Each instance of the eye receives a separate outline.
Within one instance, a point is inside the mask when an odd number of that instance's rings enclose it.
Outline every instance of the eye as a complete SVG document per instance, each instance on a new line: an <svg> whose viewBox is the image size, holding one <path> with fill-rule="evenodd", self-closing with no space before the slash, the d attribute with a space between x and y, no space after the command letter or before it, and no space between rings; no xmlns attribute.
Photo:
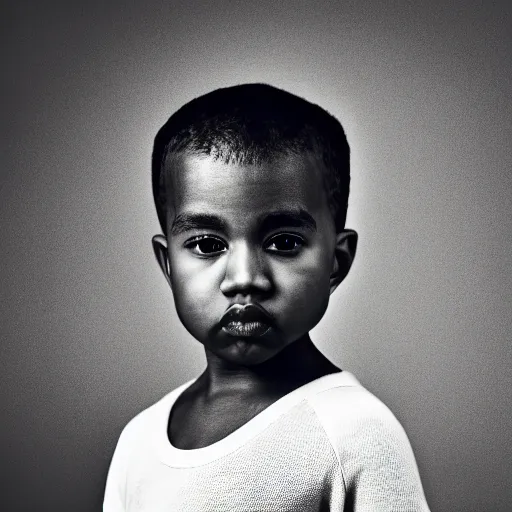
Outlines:
<svg viewBox="0 0 512 512"><path fill-rule="evenodd" d="M302 238L297 235L283 233L275 236L270 239L267 244L266 249L273 252L277 252L285 254L294 254L298 252L300 248L304 246L305 242Z"/></svg>
<svg viewBox="0 0 512 512"><path fill-rule="evenodd" d="M217 238L207 235L203 235L194 238L188 241L185 245L186 248L192 250L195 254L202 255L211 255L218 254L225 251L226 247L225 243L221 240Z"/></svg>

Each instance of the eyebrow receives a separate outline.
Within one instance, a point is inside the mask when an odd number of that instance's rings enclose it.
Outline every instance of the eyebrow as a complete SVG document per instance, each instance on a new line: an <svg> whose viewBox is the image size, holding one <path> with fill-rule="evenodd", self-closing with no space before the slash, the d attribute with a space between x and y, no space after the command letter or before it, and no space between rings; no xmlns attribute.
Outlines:
<svg viewBox="0 0 512 512"><path fill-rule="evenodd" d="M301 208L295 209L277 210L265 213L258 218L259 230L262 233L284 227L294 227L303 228L312 231L316 231L317 227L316 221L308 212ZM176 216L171 228L171 235L177 236L191 230L198 229L209 229L226 232L229 230L226 221L220 217L212 214L196 213L183 213Z"/></svg>
<svg viewBox="0 0 512 512"><path fill-rule="evenodd" d="M216 215L195 213L184 213L176 216L171 227L171 233L173 236L177 236L188 231L196 229L210 229L218 231L227 231L227 226L225 221Z"/></svg>
<svg viewBox="0 0 512 512"><path fill-rule="evenodd" d="M264 214L258 219L261 225L260 229L261 233L288 226L302 228L312 231L316 231L317 226L315 220L308 212L301 208L296 209L298 210L278 210Z"/></svg>

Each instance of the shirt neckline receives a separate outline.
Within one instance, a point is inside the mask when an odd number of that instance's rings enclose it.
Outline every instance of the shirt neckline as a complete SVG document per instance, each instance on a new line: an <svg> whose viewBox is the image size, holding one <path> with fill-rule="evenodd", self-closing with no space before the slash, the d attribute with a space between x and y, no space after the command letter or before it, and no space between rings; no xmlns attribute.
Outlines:
<svg viewBox="0 0 512 512"><path fill-rule="evenodd" d="M277 419L281 415L309 396L333 387L359 385L357 380L350 372L342 371L323 376L301 386L290 392L277 400L256 415L243 425L222 439L205 447L187 450L177 448L171 444L167 434L168 422L173 405L184 391L195 383L199 377L188 381L178 387L160 401L156 424L157 430L153 438L155 448L162 462L171 467L187 467L203 465L228 454L237 449L261 432Z"/></svg>

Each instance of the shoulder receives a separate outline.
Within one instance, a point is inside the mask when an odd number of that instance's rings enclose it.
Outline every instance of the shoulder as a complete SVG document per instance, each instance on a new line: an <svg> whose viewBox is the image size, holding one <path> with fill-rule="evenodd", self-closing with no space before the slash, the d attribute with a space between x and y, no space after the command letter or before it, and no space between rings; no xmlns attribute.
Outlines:
<svg viewBox="0 0 512 512"><path fill-rule="evenodd" d="M399 421L387 405L360 385L347 388L334 388L316 396L312 405L344 467L354 464L361 467L381 464L392 465L396 464L407 465L411 471L415 471L415 463L410 442L404 429Z"/></svg>
<svg viewBox="0 0 512 512"><path fill-rule="evenodd" d="M155 428L160 428L161 424L167 423L170 410L172 404L183 389L189 385L190 381L174 389L134 416L123 428L118 441L118 449L128 446L141 445L145 439L150 440L151 435Z"/></svg>
<svg viewBox="0 0 512 512"><path fill-rule="evenodd" d="M336 455L340 467L347 492L363 510L370 509L401 511L428 511L414 454L408 438L401 424L388 407L373 394L357 383L351 386L343 386L333 387L311 397L309 401L323 427Z"/></svg>
<svg viewBox="0 0 512 512"><path fill-rule="evenodd" d="M360 384L352 375L348 374L344 381L340 381L340 385L335 385L311 396L308 400L311 406L315 411L320 421L327 430L348 431L361 436L370 431L375 435L381 430L387 433L391 431L403 432L403 428L391 410L378 398Z"/></svg>
<svg viewBox="0 0 512 512"><path fill-rule="evenodd" d="M311 406L314 410L342 464L347 467L350 463L366 464L377 462L379 458L390 463L394 460L410 460L412 451L408 438L401 424L391 410L378 398L365 388L354 378L354 382L344 385L334 386L310 397L309 401Z"/></svg>
<svg viewBox="0 0 512 512"><path fill-rule="evenodd" d="M122 430L117 442L108 472L103 504L103 510L116 511L125 510L125 501L129 475L132 475L152 461L152 443L159 432L164 432L166 427L171 406L181 390L188 386L191 381L175 389L156 402L139 413L128 422Z"/></svg>

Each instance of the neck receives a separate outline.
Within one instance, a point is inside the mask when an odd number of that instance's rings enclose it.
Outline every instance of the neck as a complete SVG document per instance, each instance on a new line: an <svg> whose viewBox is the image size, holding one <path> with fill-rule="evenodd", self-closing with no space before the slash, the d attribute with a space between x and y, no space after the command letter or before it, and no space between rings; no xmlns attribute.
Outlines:
<svg viewBox="0 0 512 512"><path fill-rule="evenodd" d="M308 334L287 346L275 356L261 364L250 366L237 365L222 359L206 348L205 352L208 366L198 380L208 396L228 394L232 392L253 394L277 393L298 387L330 373L340 372L341 370L328 360L314 345Z"/></svg>

